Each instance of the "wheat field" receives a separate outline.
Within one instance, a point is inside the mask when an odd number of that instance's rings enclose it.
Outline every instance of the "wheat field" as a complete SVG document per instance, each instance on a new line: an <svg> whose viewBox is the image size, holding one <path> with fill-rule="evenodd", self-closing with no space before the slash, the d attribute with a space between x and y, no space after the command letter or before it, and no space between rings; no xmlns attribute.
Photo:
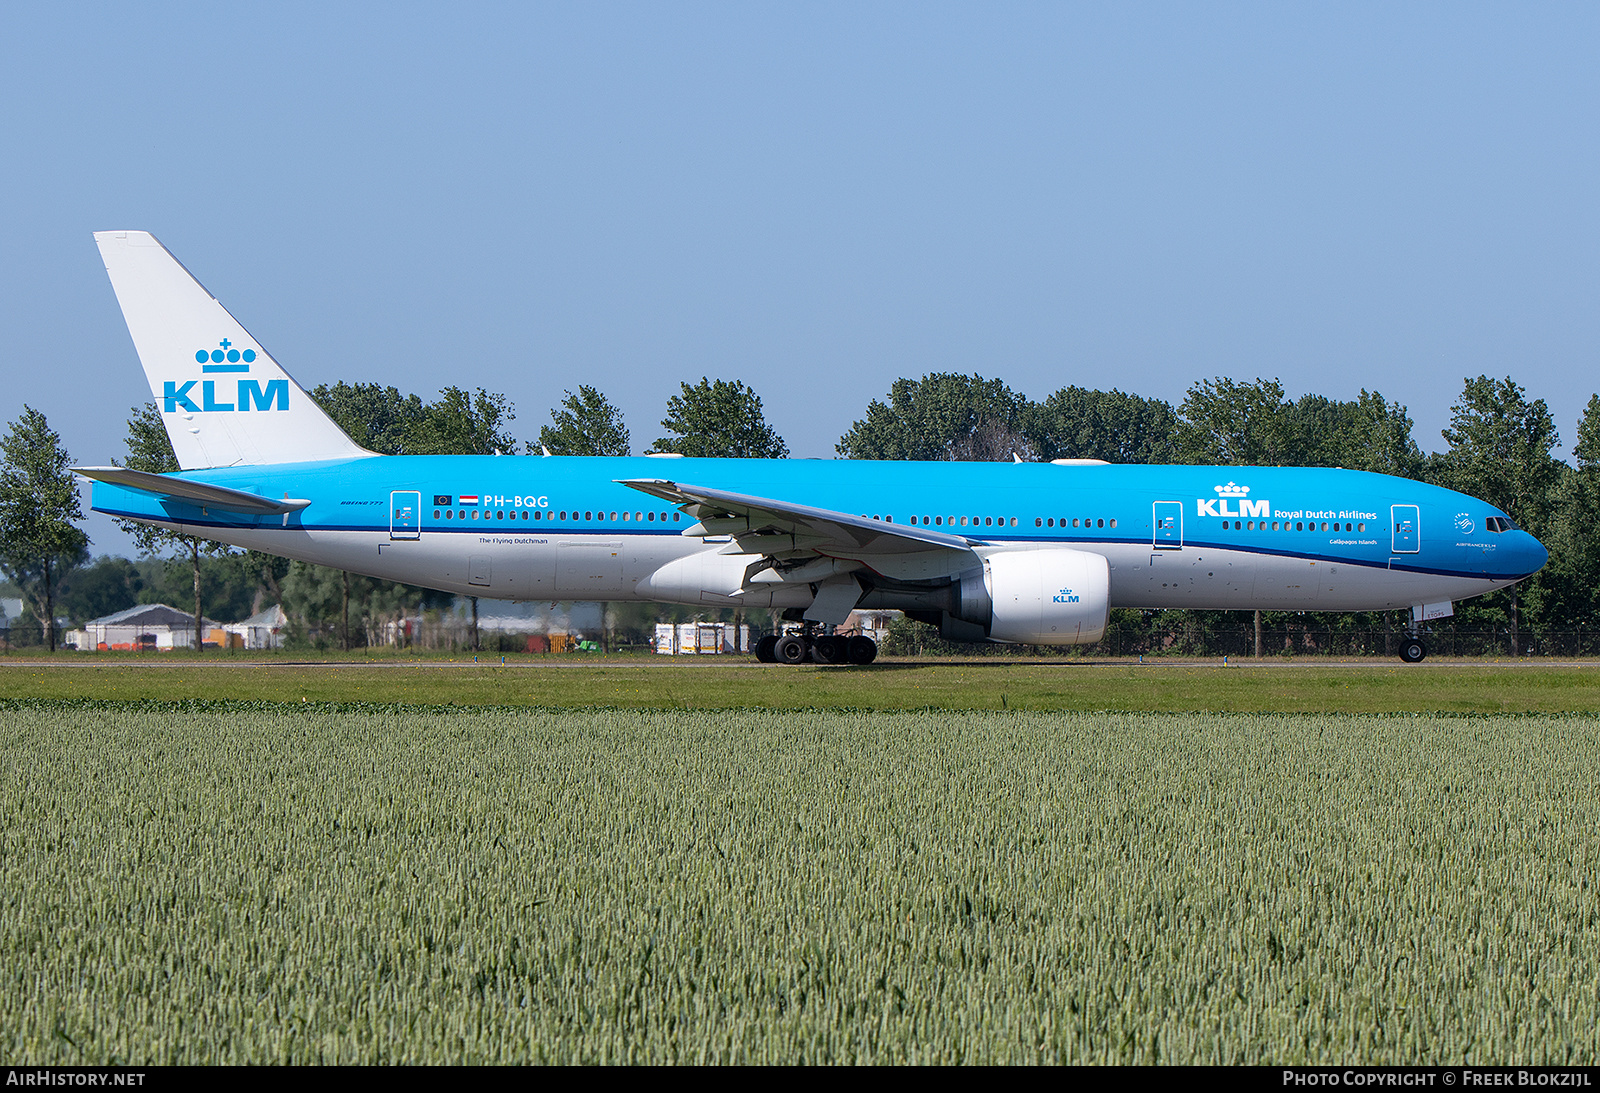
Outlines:
<svg viewBox="0 0 1600 1093"><path fill-rule="evenodd" d="M1595 1063L1600 1012L1600 722L1591 717L655 711L1 702L0 1051L12 1063L470 1062L766 1062Z"/></svg>

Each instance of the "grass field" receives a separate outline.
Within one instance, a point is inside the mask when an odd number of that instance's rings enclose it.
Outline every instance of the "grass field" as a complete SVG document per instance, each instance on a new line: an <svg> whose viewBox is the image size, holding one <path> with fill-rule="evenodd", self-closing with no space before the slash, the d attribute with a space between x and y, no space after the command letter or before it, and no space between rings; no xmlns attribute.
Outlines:
<svg viewBox="0 0 1600 1093"><path fill-rule="evenodd" d="M586 1061L1595 1062L1600 1011L1599 723L1591 717L1222 715L341 708L294 704L1 703L0 1049L12 1063Z"/></svg>
<svg viewBox="0 0 1600 1093"><path fill-rule="evenodd" d="M887 661L864 668L762 665L740 658L513 658L502 668L498 658L351 661L307 664L281 659L250 661L222 657L175 661L74 655L47 662L0 664L0 698L157 700L226 699L278 702L397 702L430 705L667 709L776 709L969 710L1235 712L1600 712L1600 663L1439 662L1410 667L1395 661L1206 662L1061 660Z"/></svg>

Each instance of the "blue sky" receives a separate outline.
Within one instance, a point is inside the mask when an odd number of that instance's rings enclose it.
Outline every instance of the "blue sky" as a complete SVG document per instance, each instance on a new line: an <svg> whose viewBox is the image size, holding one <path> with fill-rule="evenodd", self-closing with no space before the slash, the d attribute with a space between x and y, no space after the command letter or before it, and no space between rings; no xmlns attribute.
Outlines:
<svg viewBox="0 0 1600 1093"><path fill-rule="evenodd" d="M154 231L302 382L380 381L429 396L447 383L506 392L529 439L567 388L594 383L623 408L637 448L650 443L676 384L706 375L750 383L796 456L831 456L836 439L897 376L976 370L1039 398L1066 384L1119 388L1175 401L1200 377L1280 377L1291 396L1377 390L1410 406L1422 447L1434 450L1465 375L1509 375L1549 403L1565 440L1600 379L1600 208L1597 204L1600 7L1575 5L1365 4L712 5L680 4L10 6L0 44L0 255L0 416L42 409L82 463L119 457L128 408L150 397L90 237L97 228ZM98 550L128 551L107 520L89 523Z"/></svg>

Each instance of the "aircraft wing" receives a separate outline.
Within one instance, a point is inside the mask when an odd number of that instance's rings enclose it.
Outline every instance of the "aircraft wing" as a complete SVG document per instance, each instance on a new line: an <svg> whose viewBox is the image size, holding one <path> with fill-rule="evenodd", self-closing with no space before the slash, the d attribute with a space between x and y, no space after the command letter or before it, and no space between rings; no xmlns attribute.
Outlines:
<svg viewBox="0 0 1600 1093"><path fill-rule="evenodd" d="M305 499L272 499L257 494L166 475L114 467L75 467L73 472L88 478L154 494L160 497L230 512L258 515L282 515L308 507L311 502Z"/></svg>
<svg viewBox="0 0 1600 1093"><path fill-rule="evenodd" d="M764 560L750 568L745 587L771 581L818 580L864 568L888 577L904 580L934 580L958 574L980 564L968 538L918 526L895 524L854 514L660 479L629 479L619 483L679 506L699 521L683 534L705 538L728 536L733 541L723 553L762 555Z"/></svg>

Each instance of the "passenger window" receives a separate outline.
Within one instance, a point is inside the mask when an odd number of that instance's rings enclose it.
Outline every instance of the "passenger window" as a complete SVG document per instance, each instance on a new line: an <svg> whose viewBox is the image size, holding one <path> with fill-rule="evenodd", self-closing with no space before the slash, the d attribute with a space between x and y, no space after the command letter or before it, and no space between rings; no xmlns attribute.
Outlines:
<svg viewBox="0 0 1600 1093"><path fill-rule="evenodd" d="M1118 526L1115 518L1110 519L1110 527L1114 529Z"/></svg>

